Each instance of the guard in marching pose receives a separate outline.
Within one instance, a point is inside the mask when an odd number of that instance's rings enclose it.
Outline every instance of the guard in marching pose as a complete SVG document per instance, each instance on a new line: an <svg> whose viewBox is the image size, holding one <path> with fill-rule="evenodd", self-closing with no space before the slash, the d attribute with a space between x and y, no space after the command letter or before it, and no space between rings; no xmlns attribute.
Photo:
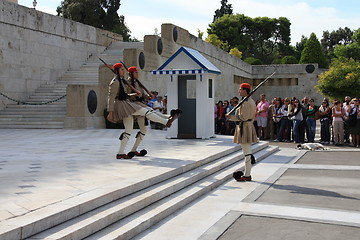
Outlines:
<svg viewBox="0 0 360 240"><path fill-rule="evenodd" d="M234 178L238 181L251 181L252 179L251 175L252 161L254 164L254 158L251 152L251 144L259 141L258 140L255 128L253 122L255 118L256 112L256 105L253 99L250 97L242 103L236 111L235 115L225 115L231 121L235 121L236 127L234 137L234 143L242 144L241 145L245 158L245 172L243 173L240 171L234 173ZM239 88L239 92L240 96L244 98L249 95L251 87L249 83L242 83ZM241 173L242 173L238 175L235 173Z"/></svg>
<svg viewBox="0 0 360 240"><path fill-rule="evenodd" d="M149 92L139 80L139 76L138 69L134 66L128 68L129 77L128 81L137 91L141 92L141 96L131 96L130 101L134 102L146 108L151 112L156 114L160 117L166 119L170 119L168 118L172 116L162 114L156 111L150 107L145 104L146 101L154 97L151 92ZM131 157L136 156L145 156L148 152L144 149L139 152L137 150L140 144L143 140L147 132L147 125L146 127L147 119L143 116L135 116L135 117L140 129L136 135L136 140L131 150L127 155ZM181 114L181 110L177 109L178 110L173 111L173 117L177 117Z"/></svg>
<svg viewBox="0 0 360 240"><path fill-rule="evenodd" d="M133 96L141 97L141 92L137 90L127 82L124 78L125 71L124 67L122 63L117 63L112 66L116 74L116 75L110 83L109 87L109 91L107 107L109 113L107 119L111 122L118 122L122 121L126 130L121 134L119 138L121 142L119 150L116 156L117 159L130 159L133 155L124 154L125 148L131 135L133 130L134 116L139 117L145 117L154 122L162 123L166 127L170 127L173 122L178 116L174 111L171 116L167 118L161 117L152 111L137 102L132 102L129 98ZM129 88L134 92L130 94Z"/></svg>

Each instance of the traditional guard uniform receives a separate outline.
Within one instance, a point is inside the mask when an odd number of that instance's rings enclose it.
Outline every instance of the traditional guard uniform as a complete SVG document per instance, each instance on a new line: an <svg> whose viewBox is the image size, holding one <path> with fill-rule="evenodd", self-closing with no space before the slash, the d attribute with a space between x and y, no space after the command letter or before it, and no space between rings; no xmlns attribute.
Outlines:
<svg viewBox="0 0 360 240"><path fill-rule="evenodd" d="M109 119L114 122L118 122L122 121L126 130L122 133L119 138L121 142L119 150L116 156L117 160L123 158L128 159L132 157L124 153L125 148L133 130L133 125L134 121L133 116L139 116L146 117L152 121L160 123L166 126L166 127L170 127L172 123L176 118L172 117L165 119L150 111L145 107L135 102L131 102L129 98L128 89L126 88L125 81L122 76L118 75L110 82L109 89L107 108L109 112L109 117L111 113L114 119ZM118 72L123 66L120 62L113 65L114 70Z"/></svg>
<svg viewBox="0 0 360 240"><path fill-rule="evenodd" d="M138 71L136 67L134 66L133 66L128 68L128 72L130 76L128 80L129 84L130 84L137 90L141 93L141 96L130 96L130 100L143 107L148 109L148 111L149 111L156 114L161 117L168 120L170 116L170 115L159 114L159 113L144 103L146 100L150 100L144 89L140 86L139 81L139 80L135 78L134 73ZM136 135L136 140L131 150L128 154L130 157L135 156L145 156L148 152L144 149L139 152L137 150L138 147L143 140L147 132L147 119L143 116L135 116L135 117L140 129ZM128 90L131 91L131 89Z"/></svg>
<svg viewBox="0 0 360 240"><path fill-rule="evenodd" d="M242 149L245 156L245 172L243 176L236 179L239 181L251 181L251 175L252 159L253 157L251 153L251 144L259 141L258 139L255 128L253 123L255 118L256 112L256 105L253 99L250 97L236 110L235 115L229 115L230 120L235 122L237 126L236 127L234 137L234 143L241 144ZM240 89L245 89L245 88L250 90L251 86L247 83L240 84Z"/></svg>

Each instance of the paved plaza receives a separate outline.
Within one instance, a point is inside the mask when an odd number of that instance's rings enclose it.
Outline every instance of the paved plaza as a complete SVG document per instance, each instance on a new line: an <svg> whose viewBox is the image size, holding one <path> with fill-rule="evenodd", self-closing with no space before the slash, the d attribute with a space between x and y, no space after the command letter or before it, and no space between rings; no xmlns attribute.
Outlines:
<svg viewBox="0 0 360 240"><path fill-rule="evenodd" d="M254 165L252 175L254 181L242 183L231 180L183 208L134 238L137 239L294 239L339 239L358 239L360 226L360 166L359 149L347 147L339 148L330 147L330 151L312 151L296 150L293 143L269 143L280 147L278 151ZM92 197L102 194L106 190L123 188L165 173L238 146L232 143L232 136L217 136L208 140L194 139L166 139L166 131L150 130L140 148L148 150L148 156L126 160L115 159L119 144L118 138L122 130L110 129L55 130L33 129L0 129L0 230L3 229L9 219L24 215L69 199L84 196ZM129 141L128 150L133 143L133 138Z"/></svg>

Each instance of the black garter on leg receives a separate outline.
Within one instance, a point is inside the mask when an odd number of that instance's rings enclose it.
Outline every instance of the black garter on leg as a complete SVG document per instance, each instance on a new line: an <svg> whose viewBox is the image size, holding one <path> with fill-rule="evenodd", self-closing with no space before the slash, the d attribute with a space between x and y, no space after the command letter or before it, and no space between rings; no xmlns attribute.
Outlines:
<svg viewBox="0 0 360 240"><path fill-rule="evenodd" d="M121 141L125 136L126 135L129 139L131 135L131 134L124 132L120 135L119 140Z"/></svg>
<svg viewBox="0 0 360 240"><path fill-rule="evenodd" d="M253 154L246 154L248 155L244 155L246 156L244 157L251 156L251 164L255 164L256 162L256 160Z"/></svg>

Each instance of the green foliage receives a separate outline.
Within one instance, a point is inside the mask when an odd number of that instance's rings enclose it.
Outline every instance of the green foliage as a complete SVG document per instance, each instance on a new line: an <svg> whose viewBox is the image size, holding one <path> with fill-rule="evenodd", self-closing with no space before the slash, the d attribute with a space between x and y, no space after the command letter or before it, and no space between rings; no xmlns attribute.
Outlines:
<svg viewBox="0 0 360 240"><path fill-rule="evenodd" d="M359 28L354 32L352 37L353 41L360 45L360 28Z"/></svg>
<svg viewBox="0 0 360 240"><path fill-rule="evenodd" d="M120 0L63 0L60 6L57 7L57 11L58 15L69 19L95 27L114 32L122 35L125 42L130 40L130 31L125 23L124 16L120 16L116 13L120 7Z"/></svg>
<svg viewBox="0 0 360 240"><path fill-rule="evenodd" d="M208 34L215 34L223 42L227 42L230 49L236 47L242 52L244 57L253 57L259 59L266 64L270 63L278 56L290 55L293 50L290 46L290 23L287 18L281 17L279 19L264 17L251 18L241 14L237 14L233 15L225 15L219 18L211 24L209 25Z"/></svg>
<svg viewBox="0 0 360 240"><path fill-rule="evenodd" d="M344 27L346 28L340 28L337 30L330 33L328 32L330 31L325 31L323 32L323 36L321 40L321 44L323 48L325 55L328 59L329 60L333 58L334 56L334 50L337 44L338 45L346 45L352 42L352 37L353 33L350 28Z"/></svg>
<svg viewBox="0 0 360 240"><path fill-rule="evenodd" d="M240 51L235 47L236 48L232 48L229 53L230 54L233 56L237 57L241 59L242 57L242 52Z"/></svg>
<svg viewBox="0 0 360 240"><path fill-rule="evenodd" d="M360 45L357 43L350 43L352 44L344 45L336 45L335 48L334 53L337 58L343 57L348 58L352 58L356 60L360 60Z"/></svg>
<svg viewBox="0 0 360 240"><path fill-rule="evenodd" d="M231 15L232 13L233 15L232 4L227 4L227 0L221 0L221 8L216 10L215 13L213 20L213 22L214 22L219 18L227 14Z"/></svg>
<svg viewBox="0 0 360 240"><path fill-rule="evenodd" d="M298 64L298 61L296 57L294 56L284 56L281 60L281 62L279 63L284 64Z"/></svg>
<svg viewBox="0 0 360 240"><path fill-rule="evenodd" d="M342 99L346 96L358 96L360 91L360 62L353 59L340 58L338 59L334 59L330 66L329 70L321 74L319 77L318 85L314 87L323 95L332 99Z"/></svg>
<svg viewBox="0 0 360 240"><path fill-rule="evenodd" d="M261 65L263 64L262 61L253 57L249 57L244 60L244 61L252 65Z"/></svg>
<svg viewBox="0 0 360 240"><path fill-rule="evenodd" d="M218 37L218 36L214 34L210 34L205 40L207 42L213 44L213 45L226 51L228 51L229 47L228 43L226 42L221 41Z"/></svg>
<svg viewBox="0 0 360 240"><path fill-rule="evenodd" d="M299 61L301 57L301 53L305 47L305 45L308 39L306 36L302 35L300 42L297 42L295 48L295 53L296 51L295 55L298 60Z"/></svg>
<svg viewBox="0 0 360 240"><path fill-rule="evenodd" d="M356 60L360 60L360 27L359 29L355 31L352 37L352 42L348 44L344 45L336 45L334 51L334 55L338 58L344 57L347 58L352 58Z"/></svg>
<svg viewBox="0 0 360 240"><path fill-rule="evenodd" d="M205 33L200 30L200 29L196 30L198 31L198 38L202 39L204 34Z"/></svg>
<svg viewBox="0 0 360 240"><path fill-rule="evenodd" d="M305 46L301 54L301 57L299 62L300 64L313 63L318 63L319 67L322 68L327 68L328 64L319 41L314 33L311 33L311 34L308 40L306 41Z"/></svg>

